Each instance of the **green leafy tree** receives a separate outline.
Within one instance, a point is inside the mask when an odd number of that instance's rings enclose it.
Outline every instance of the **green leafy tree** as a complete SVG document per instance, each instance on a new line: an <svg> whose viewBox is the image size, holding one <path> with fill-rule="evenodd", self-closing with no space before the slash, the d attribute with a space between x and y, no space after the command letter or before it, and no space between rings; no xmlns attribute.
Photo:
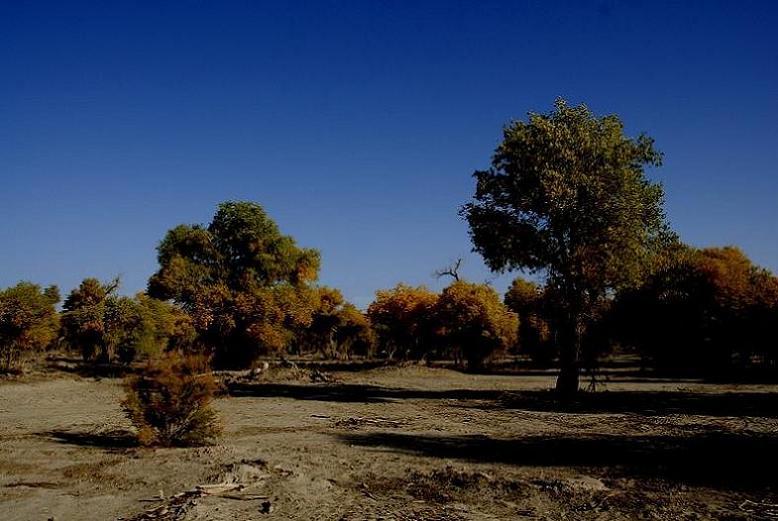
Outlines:
<svg viewBox="0 0 778 521"><path fill-rule="evenodd" d="M503 304L498 293L489 285L456 281L442 291L435 305L434 314L440 328L438 332L444 343L457 353L461 353L470 369L478 369L491 357L515 345L519 323L517 314L512 312Z"/></svg>
<svg viewBox="0 0 778 521"><path fill-rule="evenodd" d="M625 136L622 122L616 115L597 117L585 106L570 106L560 98L552 112L545 114L530 113L527 121L515 121L504 129L503 141L494 152L491 169L475 172L476 188L473 200L460 210L468 222L475 251L481 254L490 268L497 271L524 269L545 275L547 286L557 300L555 326L559 340L561 368L556 389L565 396L578 391L581 344L588 325L587 312L616 289L636 283L641 277L652 248L667 232L662 206L663 194L661 186L648 180L644 173L645 166L659 166L662 158L649 137L641 135L634 139Z"/></svg>
<svg viewBox="0 0 778 521"><path fill-rule="evenodd" d="M0 291L0 370L7 371L16 370L25 353L45 348L56 340L59 327L59 319L55 306L60 299L59 290L55 285L43 289L34 283L21 282L14 286Z"/></svg>
<svg viewBox="0 0 778 521"><path fill-rule="evenodd" d="M214 353L214 362L221 366L249 366L260 354L285 349L293 339L296 331L310 324L314 308L310 284L317 276L319 265L318 251L298 247L291 237L283 235L261 206L250 202L226 202L220 204L212 221L207 227L198 225L179 225L168 232L158 247L159 270L149 280L149 294L153 297L176 302L188 312L200 339Z"/></svg>

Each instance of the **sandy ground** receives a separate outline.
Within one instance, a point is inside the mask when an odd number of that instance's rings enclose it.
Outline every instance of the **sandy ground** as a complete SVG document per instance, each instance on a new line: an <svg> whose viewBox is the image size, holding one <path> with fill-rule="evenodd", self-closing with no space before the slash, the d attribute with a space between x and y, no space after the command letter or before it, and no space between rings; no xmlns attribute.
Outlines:
<svg viewBox="0 0 778 521"><path fill-rule="evenodd" d="M777 503L778 465L778 388L766 386L730 386L617 377L577 404L562 406L547 392L554 380L548 375L470 375L448 370L414 366L335 373L336 382L315 384L293 381L235 384L230 395L216 401L227 431L217 446L185 449L149 449L134 447L126 432L130 427L117 406L122 394L119 380L62 375L30 381L0 383L0 520L139 520L145 511L159 506L155 519L199 520L268 519L333 520L651 519L775 519L763 503ZM247 500L213 496L178 501L170 497L201 484L243 483L243 495L267 497Z"/></svg>

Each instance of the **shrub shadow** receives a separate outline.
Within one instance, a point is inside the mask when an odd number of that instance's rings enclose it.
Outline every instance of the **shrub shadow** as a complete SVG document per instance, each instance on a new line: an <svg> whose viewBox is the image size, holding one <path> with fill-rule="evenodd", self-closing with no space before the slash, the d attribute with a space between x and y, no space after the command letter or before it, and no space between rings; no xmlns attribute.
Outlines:
<svg viewBox="0 0 778 521"><path fill-rule="evenodd" d="M342 442L352 445L438 458L537 467L565 466L604 469L606 476L638 475L731 489L749 489L775 486L778 482L775 469L778 464L778 437L713 433L690 436L603 436L559 437L533 436L510 439L496 439L480 436L444 436L380 432L342 434L338 436Z"/></svg>
<svg viewBox="0 0 778 521"><path fill-rule="evenodd" d="M138 443L135 436L132 432L124 430L119 430L100 432L90 432L59 430L44 431L36 434L51 439L59 443L82 446L103 448L108 449L124 449L138 447Z"/></svg>

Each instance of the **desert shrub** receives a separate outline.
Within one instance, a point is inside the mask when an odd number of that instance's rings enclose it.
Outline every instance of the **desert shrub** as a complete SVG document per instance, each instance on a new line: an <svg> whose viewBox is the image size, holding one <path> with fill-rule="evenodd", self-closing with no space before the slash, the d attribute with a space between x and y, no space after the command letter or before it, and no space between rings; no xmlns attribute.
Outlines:
<svg viewBox="0 0 778 521"><path fill-rule="evenodd" d="M399 284L390 290L377 290L375 299L368 307L367 315L374 328L379 346L386 355L390 357L421 359L434 347L435 335L434 307L439 296L423 286L413 287L403 284Z"/></svg>
<svg viewBox="0 0 778 521"><path fill-rule="evenodd" d="M216 440L221 432L221 426L216 413L210 405L217 385L205 358L197 356L182 356L171 352L149 363L142 374L129 377L125 385L126 396L122 403L123 410L137 429L139 442L144 445L185 446L209 444Z"/></svg>
<svg viewBox="0 0 778 521"><path fill-rule="evenodd" d="M55 285L42 290L40 286L27 282L21 282L15 286L0 291L0 370L6 371L17 370L25 353L45 348L57 338L59 319L55 306L59 299L59 291Z"/></svg>
<svg viewBox="0 0 778 521"><path fill-rule="evenodd" d="M442 291L434 310L436 320L440 327L439 334L446 346L461 354L467 362L469 368L476 369L492 356L511 347L516 341L519 318L504 305L496 291L489 285L456 281Z"/></svg>

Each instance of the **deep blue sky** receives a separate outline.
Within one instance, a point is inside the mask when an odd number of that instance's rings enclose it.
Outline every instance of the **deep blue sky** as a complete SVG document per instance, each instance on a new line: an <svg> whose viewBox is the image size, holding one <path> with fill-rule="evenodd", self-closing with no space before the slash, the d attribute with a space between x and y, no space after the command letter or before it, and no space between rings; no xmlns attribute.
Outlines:
<svg viewBox="0 0 778 521"><path fill-rule="evenodd" d="M621 114L630 134L646 131L666 155L664 167L651 173L666 185L668 217L683 239L697 246L739 244L757 263L778 270L778 2L439 2L360 1L304 2L22 2L0 2L0 287L25 279L70 289L86 276L123 276L125 294L140 290L156 266L155 247L167 229L178 223L208 222L218 202L229 199L257 200L302 245L320 248L323 256L322 282L340 288L361 306L368 303L375 290L402 281L440 286L430 273L458 256L465 256L465 275L477 281L494 278L473 253L456 209L473 193L472 170L486 166L506 122L532 111L549 111L557 95L588 104L597 114ZM494 281L503 290L508 276Z"/></svg>

